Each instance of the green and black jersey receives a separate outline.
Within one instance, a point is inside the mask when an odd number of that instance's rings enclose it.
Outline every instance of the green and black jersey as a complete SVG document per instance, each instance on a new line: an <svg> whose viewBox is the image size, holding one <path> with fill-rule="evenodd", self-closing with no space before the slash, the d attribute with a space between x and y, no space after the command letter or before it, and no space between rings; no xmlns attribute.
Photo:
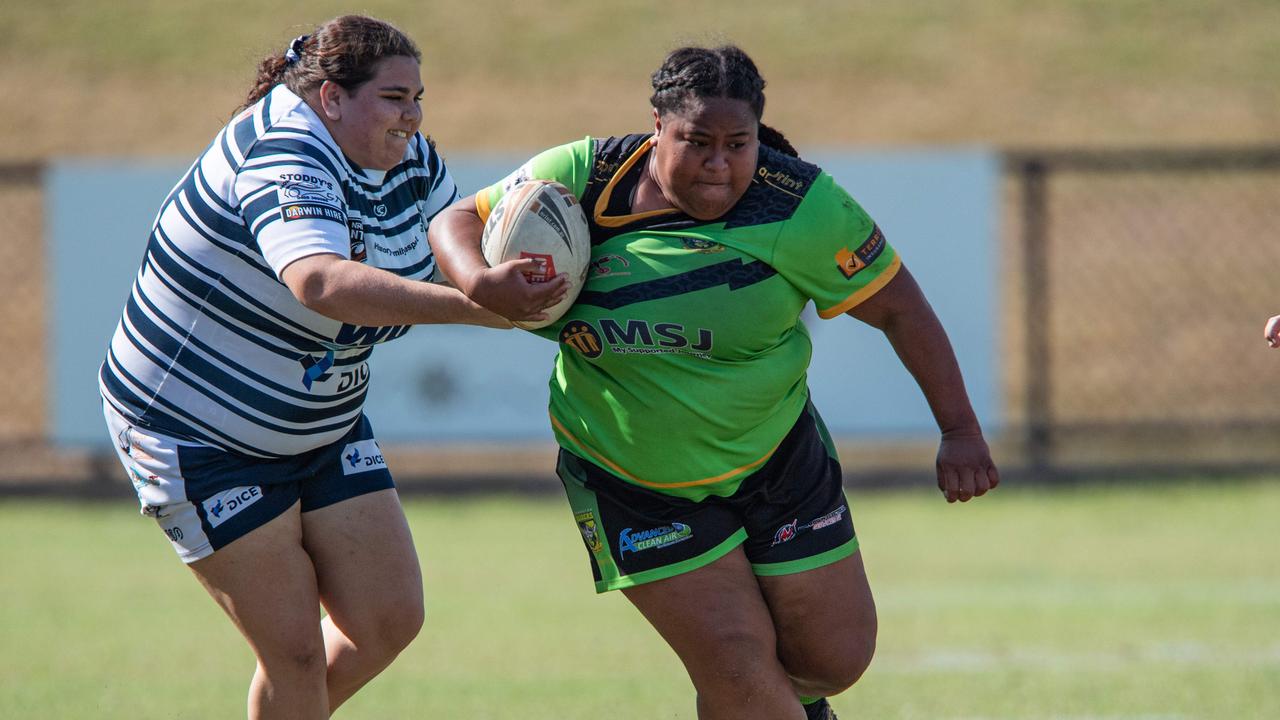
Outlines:
<svg viewBox="0 0 1280 720"><path fill-rule="evenodd" d="M732 494L742 479L766 461L805 408L811 341L799 314L810 299L823 319L838 316L882 288L898 271L901 261L863 209L819 167L761 146L755 177L747 192L728 214L712 222L696 220L674 209L631 214L629 199L642 174L649 135L630 135L622 138L586 139L542 152L506 179L478 193L476 206L483 220L504 193L520 181L536 178L556 180L571 189L586 211L592 238L592 263L584 289L562 320L537 332L561 344L550 385L550 416L560 446L635 484L690 499Z"/></svg>

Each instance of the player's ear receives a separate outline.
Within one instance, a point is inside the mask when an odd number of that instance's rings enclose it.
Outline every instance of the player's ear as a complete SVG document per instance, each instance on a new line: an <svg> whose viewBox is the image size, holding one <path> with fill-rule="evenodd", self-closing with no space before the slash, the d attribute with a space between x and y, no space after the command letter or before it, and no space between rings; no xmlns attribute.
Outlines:
<svg viewBox="0 0 1280 720"><path fill-rule="evenodd" d="M341 121L342 109L342 103L345 98L345 90L339 85L326 79L320 87L319 92L321 109L326 118L332 121Z"/></svg>
<svg viewBox="0 0 1280 720"><path fill-rule="evenodd" d="M654 120L654 135L650 141L653 144L662 131L662 123L660 115L657 109L655 107L652 111Z"/></svg>

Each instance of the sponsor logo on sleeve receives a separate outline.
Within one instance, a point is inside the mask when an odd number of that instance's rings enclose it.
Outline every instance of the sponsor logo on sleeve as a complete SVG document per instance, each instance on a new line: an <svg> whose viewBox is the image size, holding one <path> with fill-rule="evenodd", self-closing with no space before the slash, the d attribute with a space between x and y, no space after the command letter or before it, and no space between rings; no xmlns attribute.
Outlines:
<svg viewBox="0 0 1280 720"><path fill-rule="evenodd" d="M261 486L234 487L204 500L202 504L206 514L206 518L210 526L215 528L226 522L246 508L262 499L263 495Z"/></svg>
<svg viewBox="0 0 1280 720"><path fill-rule="evenodd" d="M305 173L284 173L279 176L278 187L278 195L282 204L296 202L322 203L334 206L341 206L341 201L335 190L334 185L330 180Z"/></svg>
<svg viewBox="0 0 1280 720"><path fill-rule="evenodd" d="M846 278L851 278L858 272L874 262L884 250L886 243L884 236L878 226L873 226L873 230L865 242L852 252L846 247L838 251L835 255L837 266Z"/></svg>
<svg viewBox="0 0 1280 720"><path fill-rule="evenodd" d="M368 439L347 444L342 451L343 465L343 475L350 475L388 467L379 448L375 439Z"/></svg>
<svg viewBox="0 0 1280 720"><path fill-rule="evenodd" d="M281 206L282 219L287 222L292 221L310 219L323 219L346 224L347 218L343 211L332 206L317 204L294 204Z"/></svg>

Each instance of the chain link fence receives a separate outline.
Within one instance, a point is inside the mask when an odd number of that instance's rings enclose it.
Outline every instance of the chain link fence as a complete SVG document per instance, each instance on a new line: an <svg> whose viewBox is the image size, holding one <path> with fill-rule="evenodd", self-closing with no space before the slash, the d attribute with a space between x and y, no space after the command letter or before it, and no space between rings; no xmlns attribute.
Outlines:
<svg viewBox="0 0 1280 720"><path fill-rule="evenodd" d="M1269 391L1280 355L1264 346L1262 331L1266 318L1280 313L1280 294L1270 287L1271 269L1280 257L1280 147L1241 150L1117 151L1098 153L1010 153L1006 157L1009 262L1006 268L1008 351L1017 369L1009 374L1010 411L1022 436L1023 463L1041 475L1126 468L1136 473L1247 471L1269 468L1277 457L1280 405Z"/></svg>
<svg viewBox="0 0 1280 720"><path fill-rule="evenodd" d="M1177 472L1250 472L1268 468L1280 457L1280 405L1269 392L1280 354L1265 347L1261 328L1268 317L1280 313L1280 293L1268 286L1273 268L1280 262L1280 147L1219 151L1010 152L1005 154L1000 320L1007 425L995 441L997 456L1006 470L1045 480L1090 470L1146 476ZM56 450L47 442L47 311L42 168L34 164L0 165L0 243L10 262L0 265L0 339L10 351L8 372L0 375L0 487L39 491L44 484L87 488L117 470L110 455ZM399 476L409 479L417 468L476 467L476 459L498 457L490 448L466 450L467 458L403 447ZM933 444L865 447L856 442L843 444L848 467L860 467L857 457L898 457L918 470ZM493 463L490 474L514 477L525 464L517 459ZM538 448L528 454L543 462L551 454Z"/></svg>

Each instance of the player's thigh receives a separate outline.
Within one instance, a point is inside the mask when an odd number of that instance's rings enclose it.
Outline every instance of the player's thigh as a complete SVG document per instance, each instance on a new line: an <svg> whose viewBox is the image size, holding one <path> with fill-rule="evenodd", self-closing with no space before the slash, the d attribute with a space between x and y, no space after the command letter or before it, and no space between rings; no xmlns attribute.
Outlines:
<svg viewBox="0 0 1280 720"><path fill-rule="evenodd" d="M206 557L189 564L190 569L246 637L257 656L267 664L280 659L321 669L325 666L323 644L319 628L319 604L315 570L310 557L302 545L302 524L299 504L295 503L291 508Z"/></svg>
<svg viewBox="0 0 1280 720"><path fill-rule="evenodd" d="M853 684L868 665L874 652L877 629L877 619L873 597L866 575L860 551L838 561L798 573L759 577L759 583L777 632L779 657L790 674L799 679L816 679L835 685Z"/></svg>
<svg viewBox="0 0 1280 720"><path fill-rule="evenodd" d="M695 684L701 691L705 683L713 683L725 676L748 678L789 687L775 654L776 637L772 617L750 565L741 549L737 548L708 565L674 576L624 589L623 593L656 629L681 658Z"/></svg>
<svg viewBox="0 0 1280 720"><path fill-rule="evenodd" d="M396 491L391 488L366 493L302 513L303 544L314 562L321 600L334 623L351 638L394 641L391 636L414 635L422 622L423 592L421 572L411 533Z"/></svg>

